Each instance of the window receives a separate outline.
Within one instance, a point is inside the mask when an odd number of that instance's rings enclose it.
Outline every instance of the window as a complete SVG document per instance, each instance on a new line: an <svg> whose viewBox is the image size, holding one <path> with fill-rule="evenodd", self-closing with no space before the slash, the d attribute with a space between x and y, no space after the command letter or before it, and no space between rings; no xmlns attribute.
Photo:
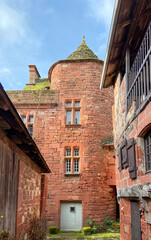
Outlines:
<svg viewBox="0 0 151 240"><path fill-rule="evenodd" d="M75 148L74 147L70 148L66 148L65 151L65 173L68 174L79 174L80 170L80 166L79 161L80 159L79 148Z"/></svg>
<svg viewBox="0 0 151 240"><path fill-rule="evenodd" d="M144 146L145 144L145 160L146 172L150 172L151 170L151 131L145 136L144 140L145 142Z"/></svg>
<svg viewBox="0 0 151 240"><path fill-rule="evenodd" d="M75 212L75 207L70 207L70 212Z"/></svg>
<svg viewBox="0 0 151 240"><path fill-rule="evenodd" d="M25 125L28 130L30 135L33 136L33 125L34 119L33 115L25 116L24 115L22 116L21 117Z"/></svg>
<svg viewBox="0 0 151 240"><path fill-rule="evenodd" d="M26 116L22 116L22 120L25 124L26 122Z"/></svg>
<svg viewBox="0 0 151 240"><path fill-rule="evenodd" d="M74 159L74 173L79 173L79 159Z"/></svg>
<svg viewBox="0 0 151 240"><path fill-rule="evenodd" d="M71 149L67 149L66 152L66 156L71 156Z"/></svg>
<svg viewBox="0 0 151 240"><path fill-rule="evenodd" d="M29 122L32 123L33 123L33 116L29 116Z"/></svg>
<svg viewBox="0 0 151 240"><path fill-rule="evenodd" d="M66 173L71 173L71 159L67 159L66 162Z"/></svg>
<svg viewBox="0 0 151 240"><path fill-rule="evenodd" d="M80 101L78 100L67 100L65 104L66 110L66 125L79 125L80 123Z"/></svg>
<svg viewBox="0 0 151 240"><path fill-rule="evenodd" d="M71 124L71 111L72 110L66 112L66 123L67 125Z"/></svg>
<svg viewBox="0 0 151 240"><path fill-rule="evenodd" d="M28 130L30 135L33 136L33 125L29 124L31 125L28 125Z"/></svg>

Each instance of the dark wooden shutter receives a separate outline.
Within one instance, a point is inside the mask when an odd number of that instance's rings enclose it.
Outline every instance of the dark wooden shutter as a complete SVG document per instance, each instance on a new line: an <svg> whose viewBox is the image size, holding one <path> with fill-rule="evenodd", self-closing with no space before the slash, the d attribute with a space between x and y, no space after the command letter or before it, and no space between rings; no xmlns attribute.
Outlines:
<svg viewBox="0 0 151 240"><path fill-rule="evenodd" d="M122 154L122 167L124 168L128 167L128 163L127 150L127 141L125 138L121 143L120 145Z"/></svg>
<svg viewBox="0 0 151 240"><path fill-rule="evenodd" d="M137 171L136 165L135 150L135 143L134 138L132 138L128 140L127 143L127 151L128 155L129 167L129 171L130 177L131 179L135 179L136 177L136 169Z"/></svg>
<svg viewBox="0 0 151 240"><path fill-rule="evenodd" d="M120 172L121 172L123 168L122 165L122 154L120 146L119 148L118 155L119 163L119 167L118 168Z"/></svg>

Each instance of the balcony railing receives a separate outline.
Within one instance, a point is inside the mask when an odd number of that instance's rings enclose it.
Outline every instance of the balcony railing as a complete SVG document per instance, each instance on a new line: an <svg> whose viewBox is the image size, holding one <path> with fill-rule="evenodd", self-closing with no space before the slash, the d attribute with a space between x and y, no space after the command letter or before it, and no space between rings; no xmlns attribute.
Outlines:
<svg viewBox="0 0 151 240"><path fill-rule="evenodd" d="M150 93L151 91L151 21L146 32L143 40L140 47L132 66L130 71L128 75L128 84L127 103L127 111L130 108L133 101L136 101L136 111L145 100L146 98Z"/></svg>

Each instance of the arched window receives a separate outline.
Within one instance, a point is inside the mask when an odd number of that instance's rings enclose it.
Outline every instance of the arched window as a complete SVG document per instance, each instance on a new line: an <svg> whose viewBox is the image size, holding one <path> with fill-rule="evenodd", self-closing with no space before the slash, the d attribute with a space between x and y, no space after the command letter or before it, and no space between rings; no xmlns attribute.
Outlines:
<svg viewBox="0 0 151 240"><path fill-rule="evenodd" d="M144 139L145 153L145 160L146 172L151 172L151 130L145 135Z"/></svg>

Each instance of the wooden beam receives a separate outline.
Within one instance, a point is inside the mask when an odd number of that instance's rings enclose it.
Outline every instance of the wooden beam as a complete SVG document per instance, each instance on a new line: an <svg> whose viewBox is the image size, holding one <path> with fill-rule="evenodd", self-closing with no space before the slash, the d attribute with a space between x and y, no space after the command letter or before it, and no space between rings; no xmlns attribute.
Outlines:
<svg viewBox="0 0 151 240"><path fill-rule="evenodd" d="M147 0L145 1L137 1L139 2L134 1L133 8L132 16L133 20L128 28L128 29L125 33L125 43L123 47L123 49L121 53L121 63L119 67L121 68L122 64L124 64L125 60L125 55L127 46L130 46L131 44L132 36L135 34L133 34L135 31L136 27L138 24L139 15L141 14L143 8L144 10L146 5L147 7Z"/></svg>
<svg viewBox="0 0 151 240"><path fill-rule="evenodd" d="M0 108L6 111L9 109L8 105L4 102L6 101L2 101L4 100L0 97Z"/></svg>
<svg viewBox="0 0 151 240"><path fill-rule="evenodd" d="M109 64L113 64L120 60L120 57L113 59L109 61Z"/></svg>
<svg viewBox="0 0 151 240"><path fill-rule="evenodd" d="M9 110L7 111L4 110L0 108L0 115L11 127L12 128L20 132L22 132L22 130L20 126L19 124L18 126L18 123L14 116Z"/></svg>
<svg viewBox="0 0 151 240"><path fill-rule="evenodd" d="M113 77L117 74L117 70L116 72L111 72L113 73L108 74L106 78L109 79Z"/></svg>
<svg viewBox="0 0 151 240"><path fill-rule="evenodd" d="M17 136L15 135L11 135L9 138L13 143L18 144L22 144L22 140Z"/></svg>
<svg viewBox="0 0 151 240"><path fill-rule="evenodd" d="M6 129L6 133L8 137L12 136L13 135L17 136L20 140L21 139L22 142L26 144L28 144L28 146L31 146L33 144L29 141L31 140L26 136L24 132L19 132L12 128L7 130Z"/></svg>
<svg viewBox="0 0 151 240"><path fill-rule="evenodd" d="M138 18L138 19L145 18L151 16L151 8L149 8L143 12L141 12L143 13L139 15Z"/></svg>
<svg viewBox="0 0 151 240"><path fill-rule="evenodd" d="M125 20L117 25L119 26L117 27L122 28L128 26L130 23L131 25L131 23L133 19L128 19L126 20Z"/></svg>
<svg viewBox="0 0 151 240"><path fill-rule="evenodd" d="M1 117L0 118L0 128L4 129L2 130L11 129L10 125Z"/></svg>
<svg viewBox="0 0 151 240"><path fill-rule="evenodd" d="M124 45L125 43L125 41L121 41L123 42L114 43L113 46L113 48L118 48Z"/></svg>

